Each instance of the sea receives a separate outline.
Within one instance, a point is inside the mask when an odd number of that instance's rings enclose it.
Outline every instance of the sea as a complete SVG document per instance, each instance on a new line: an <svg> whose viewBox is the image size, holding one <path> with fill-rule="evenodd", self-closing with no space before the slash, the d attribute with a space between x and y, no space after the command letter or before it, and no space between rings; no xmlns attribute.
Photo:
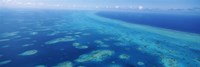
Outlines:
<svg viewBox="0 0 200 67"><path fill-rule="evenodd" d="M8 9L2 10L1 8L0 13L0 67L200 67L200 15L192 14L184 14L152 12L129 12L97 11L66 10L62 10L28 9Z"/></svg>

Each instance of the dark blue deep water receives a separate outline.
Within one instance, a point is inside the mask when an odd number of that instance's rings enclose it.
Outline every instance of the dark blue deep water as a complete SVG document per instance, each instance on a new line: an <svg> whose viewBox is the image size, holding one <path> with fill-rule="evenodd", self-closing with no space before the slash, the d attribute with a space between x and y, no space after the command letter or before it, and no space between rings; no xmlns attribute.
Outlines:
<svg viewBox="0 0 200 67"><path fill-rule="evenodd" d="M187 32L196 33L200 34L200 15L194 13L190 14L178 13L178 11L176 15L176 13L169 13L171 12L167 13L155 12L154 13L150 12L99 12L98 15L109 18L111 18L124 21L131 23L133 23L147 25L158 27L170 29L182 31Z"/></svg>

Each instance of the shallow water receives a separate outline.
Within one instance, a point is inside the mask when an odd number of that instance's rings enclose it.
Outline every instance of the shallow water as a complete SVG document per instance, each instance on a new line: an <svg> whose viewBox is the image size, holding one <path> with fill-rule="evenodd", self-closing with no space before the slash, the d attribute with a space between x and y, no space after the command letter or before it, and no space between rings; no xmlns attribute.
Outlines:
<svg viewBox="0 0 200 67"><path fill-rule="evenodd" d="M4 10L0 12L1 23L0 28L0 66L5 67L12 67L16 66L23 67L35 67L39 66L54 67L76 67L80 66L91 67L95 66L96 67L196 67L200 66L200 34L195 34L166 29L149 26L144 25L132 24L117 20L98 16L96 12L80 11L76 11L36 10Z"/></svg>

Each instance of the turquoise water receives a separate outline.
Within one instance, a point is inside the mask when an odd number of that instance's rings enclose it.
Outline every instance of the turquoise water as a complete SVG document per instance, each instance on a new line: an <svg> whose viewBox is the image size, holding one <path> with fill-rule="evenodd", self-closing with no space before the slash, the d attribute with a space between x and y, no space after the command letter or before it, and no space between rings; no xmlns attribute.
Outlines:
<svg viewBox="0 0 200 67"><path fill-rule="evenodd" d="M158 67L200 67L200 35L198 34L190 33L167 29L144 25L135 24L108 18L103 17L96 14L97 12L80 11L42 10L4 10L0 12L1 23L0 28L0 67L16 67L14 66L22 67L95 67Z"/></svg>

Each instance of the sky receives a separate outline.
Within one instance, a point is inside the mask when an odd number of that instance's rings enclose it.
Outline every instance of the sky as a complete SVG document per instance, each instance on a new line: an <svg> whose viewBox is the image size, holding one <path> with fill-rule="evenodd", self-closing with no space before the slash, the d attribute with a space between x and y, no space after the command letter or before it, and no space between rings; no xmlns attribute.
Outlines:
<svg viewBox="0 0 200 67"><path fill-rule="evenodd" d="M70 9L77 8L79 9L84 8L82 9L91 8L103 8L101 7L108 8L136 8L140 9L151 8L166 9L170 9L172 8L177 9L181 8L179 9L195 8L199 8L200 6L200 0L0 0L0 7L17 7L32 8L30 7L39 8L72 8Z"/></svg>

